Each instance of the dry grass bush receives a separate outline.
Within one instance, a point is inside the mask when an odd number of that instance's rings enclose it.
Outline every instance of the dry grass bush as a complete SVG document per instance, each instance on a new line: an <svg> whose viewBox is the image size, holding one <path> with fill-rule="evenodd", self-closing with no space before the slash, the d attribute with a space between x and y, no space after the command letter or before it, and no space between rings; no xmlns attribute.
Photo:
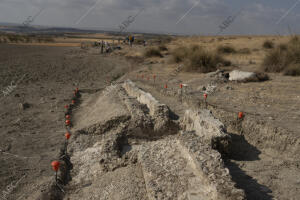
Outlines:
<svg viewBox="0 0 300 200"><path fill-rule="evenodd" d="M172 56L171 58L173 62L178 63L183 62L186 57L187 57L189 53L189 49L186 47L178 47L172 51Z"/></svg>
<svg viewBox="0 0 300 200"><path fill-rule="evenodd" d="M243 82L261 82L266 81L270 79L268 75L268 74L261 72L256 72L255 71L256 75L257 76L249 78L242 81Z"/></svg>
<svg viewBox="0 0 300 200"><path fill-rule="evenodd" d="M237 52L234 47L227 45L225 46L220 46L217 48L217 52L221 54L229 54L236 53Z"/></svg>
<svg viewBox="0 0 300 200"><path fill-rule="evenodd" d="M173 39L173 37L169 36L159 36L152 39L152 44L158 44L158 45L162 44L166 44L170 43Z"/></svg>
<svg viewBox="0 0 300 200"><path fill-rule="evenodd" d="M192 52L188 57L187 62L184 68L186 72L187 71L195 71L203 73L206 73L214 71L217 69L218 64L223 63L224 63L224 59L220 56L215 53L209 52L202 49L198 49L198 50Z"/></svg>
<svg viewBox="0 0 300 200"><path fill-rule="evenodd" d="M214 52L210 52L197 45L193 45L189 47L179 47L173 50L172 53L172 57L173 61L177 63L181 62L185 63L184 67L184 71L193 72L197 72L206 73L215 71L219 66L228 66L232 63L231 62L226 60L221 56Z"/></svg>
<svg viewBox="0 0 300 200"><path fill-rule="evenodd" d="M261 67L263 71L268 72L283 72L285 75L300 76L300 40L298 37L294 37L286 44L278 46L267 54L263 62Z"/></svg>
<svg viewBox="0 0 300 200"><path fill-rule="evenodd" d="M251 54L251 50L248 48L242 48L244 49L239 49L237 52L237 53L242 54Z"/></svg>
<svg viewBox="0 0 300 200"><path fill-rule="evenodd" d="M265 42L264 40L263 47L263 48L268 49L273 49L274 47L274 43L272 41L268 40L266 40Z"/></svg>
<svg viewBox="0 0 300 200"><path fill-rule="evenodd" d="M284 71L284 75L293 76L300 76L300 63L293 63L289 65Z"/></svg>
<svg viewBox="0 0 300 200"><path fill-rule="evenodd" d="M284 51L288 49L288 48L287 44L281 44L277 47L279 47L279 49Z"/></svg>
<svg viewBox="0 0 300 200"><path fill-rule="evenodd" d="M160 51L168 51L168 48L164 45L163 44L158 47Z"/></svg>
<svg viewBox="0 0 300 200"><path fill-rule="evenodd" d="M144 52L145 57L163 57L163 56L158 48L152 48L154 47L146 49L145 54Z"/></svg>

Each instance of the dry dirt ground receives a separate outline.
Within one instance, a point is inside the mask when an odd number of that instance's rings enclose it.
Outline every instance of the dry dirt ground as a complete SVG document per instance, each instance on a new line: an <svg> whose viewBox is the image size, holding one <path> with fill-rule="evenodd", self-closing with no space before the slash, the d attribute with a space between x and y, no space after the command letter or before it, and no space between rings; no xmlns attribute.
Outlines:
<svg viewBox="0 0 300 200"><path fill-rule="evenodd" d="M10 45L0 44L0 89L4 90L13 80L18 86L5 98L1 93L0 106L0 127L1 133L0 148L1 152L0 189L7 199L34 199L47 189L49 180L53 179L53 173L50 166L51 161L55 159L64 138L64 105L70 103L73 89L77 87L83 90L82 103L76 114L74 131L87 127L118 115L126 115L126 110L117 98L98 100L107 81L118 79L122 81L129 78L144 90L151 93L155 98L169 106L175 121L182 118L187 108L204 108L203 93L208 92L208 109L226 125L233 140L231 154L224 158L225 165L228 169L237 188L244 189L247 199L300 199L299 125L300 89L300 78L283 76L279 74L270 74L271 81L256 83L238 83L228 82L213 74L197 74L180 72L180 66L169 62L170 56L168 52L164 52L164 58L142 59L143 46L136 46L130 48L125 45L122 51L106 55L99 55L99 49L82 50L78 47ZM136 159L144 160L139 153L151 151L144 159L152 161L152 166L159 162L174 163L173 173L178 173L178 169L184 168L178 179L172 179L172 174L165 179L160 177L161 171L157 171L158 184L177 183L187 183L178 187L183 190L175 191L170 187L167 193L156 191L157 199L167 199L168 192L176 194L178 199L193 198L187 194L195 194L194 199L207 199L210 193L205 190L199 193L198 189L203 183L197 178L196 173L176 143L176 139L172 135L162 140L156 139L152 141L134 138L121 145L122 160L118 160L115 150L105 148L106 144L112 143L111 138L101 135L94 137L81 136L74 139L71 145L72 155L71 160L74 165L73 179L67 187L65 199L145 199L150 198L145 185L152 183L150 179L143 177L144 166L140 166ZM214 47L220 44L230 43L240 48L249 43L247 47L253 50L250 55L232 55L227 57L235 64L231 68L252 71L257 69L266 51L259 48L265 37L244 37L221 40L210 38L200 38L197 43ZM243 122L237 123L237 114L240 110L246 114ZM102 168L98 168L99 155L106 155ZM162 146L175 151L179 156L174 158ZM171 49L183 41L177 40L167 47ZM28 103L28 108L20 108L19 103ZM182 92L179 87L180 82L186 84ZM184 43L195 42L195 38L189 38ZM277 43L286 42L287 38L280 38ZM184 188L188 185L200 186L196 188ZM160 153L158 157L153 153L153 149ZM15 185L8 191L9 185ZM128 62L128 56L133 57ZM82 166L83 170L75 167ZM155 82L152 75L156 75ZM110 162L109 158L116 159ZM168 88L164 89L166 83Z"/></svg>
<svg viewBox="0 0 300 200"><path fill-rule="evenodd" d="M1 138L0 142L1 156L0 184L2 196L2 191L8 193L7 199L25 199L25 197L34 192L43 190L43 183L53 176L50 164L53 159L56 159L55 154L63 141L65 132L64 123L64 105L69 104L73 95L73 91L76 87L92 89L100 89L104 87L107 78L115 78L120 76L133 66L121 59L112 59L105 56L100 56L99 51L88 54L78 48L68 47L61 47L6 45L0 45L0 59L1 101L0 112L1 117L0 128ZM11 93L5 97L1 92L11 85L18 85ZM21 179L13 191L7 191L7 186L14 184ZM23 110L18 107L20 103L29 103L29 108Z"/></svg>

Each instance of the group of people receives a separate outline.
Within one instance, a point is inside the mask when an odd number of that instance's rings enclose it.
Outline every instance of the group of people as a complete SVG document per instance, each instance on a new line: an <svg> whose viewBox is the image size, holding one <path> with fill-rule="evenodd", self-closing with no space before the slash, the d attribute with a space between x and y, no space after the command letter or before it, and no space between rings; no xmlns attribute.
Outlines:
<svg viewBox="0 0 300 200"><path fill-rule="evenodd" d="M132 35L128 35L130 36L125 37L127 38L122 42L127 43L132 47L133 44L135 40L135 37ZM143 40L143 45L146 46L147 44L146 40Z"/></svg>
<svg viewBox="0 0 300 200"><path fill-rule="evenodd" d="M107 53L111 52L113 49L113 47L106 41L102 41L100 42L95 42L97 43L96 46L101 46L101 53L104 53L104 51ZM130 36L127 36L123 42L123 43L127 43L132 47L133 44L135 40L135 37L132 35L128 35ZM147 44L146 40L143 40L143 45L146 46Z"/></svg>

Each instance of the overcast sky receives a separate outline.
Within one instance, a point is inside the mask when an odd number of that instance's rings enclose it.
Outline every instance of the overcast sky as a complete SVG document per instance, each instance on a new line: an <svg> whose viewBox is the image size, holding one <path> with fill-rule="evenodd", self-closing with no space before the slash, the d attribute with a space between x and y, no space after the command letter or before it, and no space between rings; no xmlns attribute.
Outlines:
<svg viewBox="0 0 300 200"><path fill-rule="evenodd" d="M195 34L200 35L209 35L218 33L220 29L219 26L229 17L238 14L235 19L231 22L221 34L287 34L291 31L293 33L300 33L300 0L225 0L120 0L0 0L0 22L22 23L27 17L32 16L38 13L40 9L45 8L32 24L34 25L61 26L83 28L118 30L119 25L131 15L136 15L142 8L146 8L136 18L134 22L128 27L128 31L140 31L162 33Z"/></svg>

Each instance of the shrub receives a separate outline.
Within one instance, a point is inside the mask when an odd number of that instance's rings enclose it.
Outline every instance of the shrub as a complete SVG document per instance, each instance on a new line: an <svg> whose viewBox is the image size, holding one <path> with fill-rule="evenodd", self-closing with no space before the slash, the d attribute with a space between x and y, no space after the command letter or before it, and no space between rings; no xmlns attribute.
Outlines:
<svg viewBox="0 0 300 200"><path fill-rule="evenodd" d="M250 54L251 52L249 48L244 48L239 50L238 49L238 53L243 54Z"/></svg>
<svg viewBox="0 0 300 200"><path fill-rule="evenodd" d="M285 70L284 68L284 75L295 76L300 76L300 64L298 63L294 63L290 64Z"/></svg>
<svg viewBox="0 0 300 200"><path fill-rule="evenodd" d="M203 49L201 46L197 45L191 45L193 46L185 47L179 47L175 49L171 52L173 61L177 63L185 61L184 70L189 72L194 71L205 73L211 72L216 70L219 66L230 66L231 62L222 58L223 57L214 52L210 52Z"/></svg>
<svg viewBox="0 0 300 200"><path fill-rule="evenodd" d="M280 72L285 68L283 67L287 64L286 57L286 52L281 50L278 48L275 49L267 54L263 61L262 67L264 72Z"/></svg>
<svg viewBox="0 0 300 200"><path fill-rule="evenodd" d="M284 51L288 49L288 48L287 44L281 44L277 47L281 50Z"/></svg>
<svg viewBox="0 0 300 200"><path fill-rule="evenodd" d="M234 47L230 46L219 46L217 50L217 52L223 54L227 54L236 53L236 49L235 51Z"/></svg>
<svg viewBox="0 0 300 200"><path fill-rule="evenodd" d="M168 51L168 48L164 45L160 45L159 48L160 51Z"/></svg>
<svg viewBox="0 0 300 200"><path fill-rule="evenodd" d="M193 45L191 46L190 47L190 51L192 52L200 50L202 48L198 45Z"/></svg>
<svg viewBox="0 0 300 200"><path fill-rule="evenodd" d="M263 48L267 49L271 49L274 48L274 43L272 41L268 40L266 40L263 44Z"/></svg>
<svg viewBox="0 0 300 200"><path fill-rule="evenodd" d="M191 51L188 55L186 60L186 64L184 68L185 71L195 71L205 73L211 72L216 70L219 64L220 65L230 65L231 63L225 60L220 56L213 52L209 52L200 47L196 49L198 50Z"/></svg>
<svg viewBox="0 0 300 200"><path fill-rule="evenodd" d="M300 42L300 40L299 36L293 36L289 42L289 44L298 43Z"/></svg>
<svg viewBox="0 0 300 200"><path fill-rule="evenodd" d="M259 82L260 81L266 81L270 79L268 75L268 74L261 72L256 72L256 76Z"/></svg>
<svg viewBox="0 0 300 200"><path fill-rule="evenodd" d="M159 49L155 48L150 48L145 51L145 56L148 57L163 57Z"/></svg>
<svg viewBox="0 0 300 200"><path fill-rule="evenodd" d="M172 58L173 62L178 63L182 62L187 56L189 52L188 53L188 48L184 47L179 47L175 49L172 52Z"/></svg>
<svg viewBox="0 0 300 200"><path fill-rule="evenodd" d="M266 81L270 79L268 75L266 73L260 72L256 72L256 74L255 72L256 76L249 78L246 79L241 82L261 82Z"/></svg>
<svg viewBox="0 0 300 200"><path fill-rule="evenodd" d="M261 66L264 71L269 72L284 72L285 75L299 76L300 74L300 40L294 37L286 44L284 44L280 45L267 54Z"/></svg>

